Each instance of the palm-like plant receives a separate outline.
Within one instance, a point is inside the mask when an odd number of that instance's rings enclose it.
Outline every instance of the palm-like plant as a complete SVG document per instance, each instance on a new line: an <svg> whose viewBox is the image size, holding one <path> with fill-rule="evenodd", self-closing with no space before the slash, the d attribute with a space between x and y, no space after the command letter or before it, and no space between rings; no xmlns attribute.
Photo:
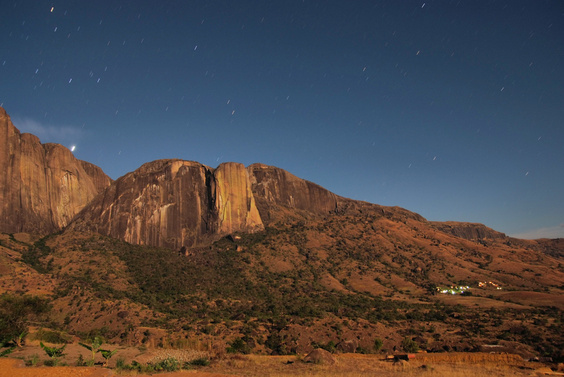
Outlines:
<svg viewBox="0 0 564 377"><path fill-rule="evenodd" d="M44 345L41 341L40 344L41 348L45 351L50 358L54 359L60 357L64 355L64 350L66 346L66 344L61 347L51 347Z"/></svg>
<svg viewBox="0 0 564 377"><path fill-rule="evenodd" d="M104 366L107 366L110 358L117 352L117 349L113 350L113 351L101 349L99 349L99 351L105 360Z"/></svg>
<svg viewBox="0 0 564 377"><path fill-rule="evenodd" d="M102 339L100 337L96 336L93 340L91 345L84 344L79 342L79 346L80 345L92 352L92 356L91 363L93 364L95 360L95 357L96 353L100 351L100 348L103 343Z"/></svg>

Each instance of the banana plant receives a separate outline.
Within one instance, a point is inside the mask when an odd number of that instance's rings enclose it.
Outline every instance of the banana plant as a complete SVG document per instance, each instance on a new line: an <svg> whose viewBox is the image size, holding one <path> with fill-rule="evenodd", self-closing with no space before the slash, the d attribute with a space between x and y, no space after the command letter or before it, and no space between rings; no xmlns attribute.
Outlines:
<svg viewBox="0 0 564 377"><path fill-rule="evenodd" d="M16 346L21 348L23 346L25 338L26 337L28 333L27 331L23 331L18 335L13 340Z"/></svg>
<svg viewBox="0 0 564 377"><path fill-rule="evenodd" d="M16 348L16 346L11 346L11 347L4 349L6 350L0 351L0 357L3 357L9 354L15 350ZM4 343L0 343L0 348L2 348L6 345Z"/></svg>
<svg viewBox="0 0 564 377"><path fill-rule="evenodd" d="M98 336L93 339L93 340L91 345L84 344L79 342L79 346L80 345L92 352L92 361L91 359L92 365L94 362L96 353L100 351L100 348L103 343L102 339Z"/></svg>
<svg viewBox="0 0 564 377"><path fill-rule="evenodd" d="M119 350L116 349L112 351L109 350L99 349L99 351L105 360L104 366L107 366L110 358Z"/></svg>
<svg viewBox="0 0 564 377"><path fill-rule="evenodd" d="M66 346L66 344L61 347L57 348L58 347L51 347L44 345L41 341L40 344L41 348L45 351L48 356L53 359L60 357L64 355L64 350Z"/></svg>

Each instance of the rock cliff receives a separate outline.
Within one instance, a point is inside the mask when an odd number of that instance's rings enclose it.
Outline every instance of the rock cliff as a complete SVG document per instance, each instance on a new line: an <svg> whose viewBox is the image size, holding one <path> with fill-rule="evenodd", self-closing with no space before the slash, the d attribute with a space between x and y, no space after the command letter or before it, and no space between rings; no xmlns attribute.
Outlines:
<svg viewBox="0 0 564 377"><path fill-rule="evenodd" d="M118 179L79 214L76 222L71 225L72 229L88 229L135 244L158 246L174 249L202 244L215 236L241 231L252 232L263 229L263 225L255 204L247 171L242 164L234 163L221 164L216 170L196 162L170 159L154 161L145 164L137 170Z"/></svg>
<svg viewBox="0 0 564 377"><path fill-rule="evenodd" d="M26 232L40 234L46 234L58 231L68 224L75 215L103 189L109 185L111 181L99 168L89 163L76 159L68 149L58 144L42 144L36 136L20 132L13 124L4 109L0 107L0 168L2 172L0 176L0 232Z"/></svg>
<svg viewBox="0 0 564 377"><path fill-rule="evenodd" d="M283 212L282 207L290 211L299 210L314 214L328 214L337 208L339 197L317 185L299 178L279 168L258 164L246 168L240 163L224 163L214 169L196 162L171 159L150 162L133 172L121 177L90 203L78 216L70 229L94 231L135 244L158 246L173 249L202 245L219 236L239 232L253 232L264 229L264 225L277 213Z"/></svg>
<svg viewBox="0 0 564 377"><path fill-rule="evenodd" d="M474 223L449 221L447 222L430 222L432 226L441 231L455 236L469 240L478 241L488 239L492 240L495 239L506 239L506 234L494 230L482 224Z"/></svg>
<svg viewBox="0 0 564 377"><path fill-rule="evenodd" d="M273 211L275 207L281 206L317 214L327 214L337 209L340 197L316 184L299 178L284 170L279 168L262 164L252 164L247 169L251 178L253 193L257 201L257 205L263 220L269 219L275 215Z"/></svg>

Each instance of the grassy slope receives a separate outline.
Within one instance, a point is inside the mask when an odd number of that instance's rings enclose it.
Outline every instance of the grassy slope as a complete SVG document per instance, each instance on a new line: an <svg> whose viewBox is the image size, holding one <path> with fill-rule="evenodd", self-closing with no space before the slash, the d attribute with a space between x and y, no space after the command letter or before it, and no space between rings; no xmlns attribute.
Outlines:
<svg viewBox="0 0 564 377"><path fill-rule="evenodd" d="M564 276L561 258L548 255L533 245L494 240L478 243L458 238L438 231L421 219L401 211L382 211L368 207L324 218L297 216L291 221L273 223L263 232L222 239L208 247L191 250L188 257L172 251L131 245L101 236L65 233L42 240L2 238L2 257L6 262L2 276L3 290L49 294L54 298L53 325L80 335L99 333L124 343L177 344L192 338L208 338L231 343L238 338L235 349L243 353L252 350L270 353L303 352L315 345L331 348L340 341L350 341L361 350L372 352L375 338L383 339L386 350L398 349L404 336L412 338L423 348L430 350L472 350L482 344L501 343L522 353L558 354L564 345L562 334L557 330L562 322ZM479 281L495 281L503 290L474 288L468 297L437 295L435 287L462 284L477 287ZM39 279L45 282L43 291L34 286Z"/></svg>

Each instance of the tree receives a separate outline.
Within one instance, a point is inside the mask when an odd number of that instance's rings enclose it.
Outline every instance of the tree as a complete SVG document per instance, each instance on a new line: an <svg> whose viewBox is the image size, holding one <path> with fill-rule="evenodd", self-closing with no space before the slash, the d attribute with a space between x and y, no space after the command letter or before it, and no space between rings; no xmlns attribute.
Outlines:
<svg viewBox="0 0 564 377"><path fill-rule="evenodd" d="M17 346L21 346L28 331L29 321L36 318L50 310L50 306L46 300L37 296L6 294L0 295L0 343L12 343Z"/></svg>
<svg viewBox="0 0 564 377"><path fill-rule="evenodd" d="M404 350L404 351L412 353L420 351L419 350L419 345L413 340L408 337L405 337L402 342L402 347Z"/></svg>

